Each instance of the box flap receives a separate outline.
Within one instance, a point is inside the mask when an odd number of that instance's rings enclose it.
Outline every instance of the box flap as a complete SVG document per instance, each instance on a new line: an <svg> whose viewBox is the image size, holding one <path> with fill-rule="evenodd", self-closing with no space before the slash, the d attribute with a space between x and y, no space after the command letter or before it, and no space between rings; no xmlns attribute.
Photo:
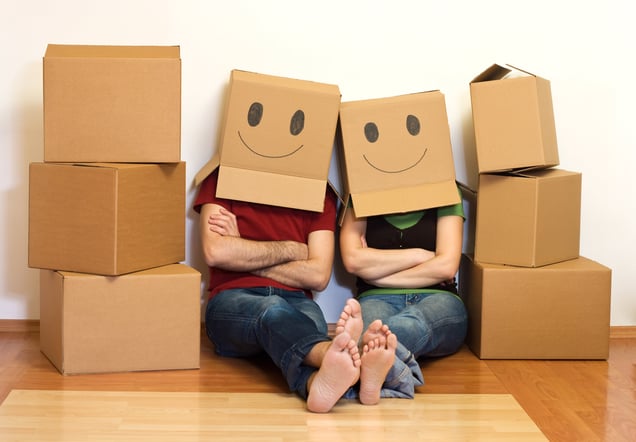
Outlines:
<svg viewBox="0 0 636 442"><path fill-rule="evenodd" d="M142 58L146 59L153 58L170 58L179 59L180 55L180 46L119 46L97 45L70 45L48 44L45 54L45 58Z"/></svg>
<svg viewBox="0 0 636 442"><path fill-rule="evenodd" d="M354 213L356 217L363 217L420 210L457 204L461 201L455 181L444 181L446 182L421 184L417 186L368 192L352 195Z"/></svg>
<svg viewBox="0 0 636 442"><path fill-rule="evenodd" d="M538 179L539 178L545 179L546 178L557 178L566 176L570 176L576 174L580 174L579 172L575 172L569 171L563 169L551 168L538 168L534 169L527 169L516 171L514 171L504 174L505 175L513 177L518 177Z"/></svg>
<svg viewBox="0 0 636 442"><path fill-rule="evenodd" d="M197 188L214 170L216 170L219 166L219 156L218 152L215 152L212 158L199 170L195 176L194 183Z"/></svg>
<svg viewBox="0 0 636 442"><path fill-rule="evenodd" d="M318 212L322 212L324 208L324 201L327 183L325 180L279 174L247 169L229 167L221 165L219 171L219 176L217 190L217 197L257 203L283 207L289 207Z"/></svg>
<svg viewBox="0 0 636 442"><path fill-rule="evenodd" d="M506 78L510 78L520 76L536 76L529 72L515 67L507 64L505 66L498 64L493 64L488 68L474 78L471 83L499 80Z"/></svg>

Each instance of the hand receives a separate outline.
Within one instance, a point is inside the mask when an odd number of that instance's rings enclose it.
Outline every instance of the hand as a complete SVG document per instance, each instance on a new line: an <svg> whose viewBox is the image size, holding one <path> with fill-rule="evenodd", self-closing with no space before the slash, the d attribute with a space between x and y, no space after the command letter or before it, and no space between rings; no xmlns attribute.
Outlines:
<svg viewBox="0 0 636 442"><path fill-rule="evenodd" d="M223 236L227 236L240 237L240 233L238 227L235 215L229 211L223 208L220 208L219 212L211 214L208 219L208 224L210 230Z"/></svg>

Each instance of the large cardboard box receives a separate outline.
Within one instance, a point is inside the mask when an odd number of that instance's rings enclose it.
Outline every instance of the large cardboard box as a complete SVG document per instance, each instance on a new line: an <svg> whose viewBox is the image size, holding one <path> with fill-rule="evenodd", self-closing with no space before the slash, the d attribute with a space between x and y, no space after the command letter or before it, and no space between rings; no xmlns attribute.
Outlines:
<svg viewBox="0 0 636 442"><path fill-rule="evenodd" d="M439 90L398 96L341 103L340 112L341 148L345 174L346 192L344 199L352 198L354 215L360 217L418 210L454 204L461 202L457 186L444 96Z"/></svg>
<svg viewBox="0 0 636 442"><path fill-rule="evenodd" d="M79 45L48 45L43 61L44 125L44 161L49 162L131 162L154 163L180 161L181 118L181 69L180 50L178 46L101 46Z"/></svg>
<svg viewBox="0 0 636 442"><path fill-rule="evenodd" d="M117 275L179 262L185 260L185 162L171 164L134 164L96 163L84 164L34 163L30 164L29 215L29 267L110 275Z"/></svg>
<svg viewBox="0 0 636 442"><path fill-rule="evenodd" d="M330 163L334 146L340 99L339 86L236 70L232 70L230 79L228 98L217 154L197 175L195 181L197 185L219 165L217 196L224 198L320 212L323 208Z"/></svg>
<svg viewBox="0 0 636 442"><path fill-rule="evenodd" d="M607 359L609 352L610 308L611 288L611 269L584 257L538 268L524 268L477 262L468 255L464 255L460 266L459 281L460 293L467 306L469 327L467 342L472 351L481 359Z"/></svg>
<svg viewBox="0 0 636 442"><path fill-rule="evenodd" d="M200 273L184 264L174 264L117 277L112 277L47 270L40 270L40 349L62 374L94 373L199 368L201 320L200 315Z"/></svg>
<svg viewBox="0 0 636 442"><path fill-rule="evenodd" d="M581 173L557 169L545 169L506 174L480 174L477 202L475 243L475 259L480 262L496 263L532 267L536 267L579 257L581 197Z"/></svg>
<svg viewBox="0 0 636 442"><path fill-rule="evenodd" d="M470 84L470 88L478 167L479 173L518 169L557 166L559 162L557 141L550 82L540 77L507 65L503 66L495 64L474 78Z"/></svg>

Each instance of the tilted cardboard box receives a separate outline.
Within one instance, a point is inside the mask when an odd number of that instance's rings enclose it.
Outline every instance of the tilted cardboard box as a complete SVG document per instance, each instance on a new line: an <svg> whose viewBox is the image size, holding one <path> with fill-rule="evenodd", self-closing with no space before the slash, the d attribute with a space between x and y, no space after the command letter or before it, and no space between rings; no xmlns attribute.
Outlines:
<svg viewBox="0 0 636 442"><path fill-rule="evenodd" d="M100 163L74 164L50 163L31 163L29 177L29 267L109 275L118 275L179 262L185 259L185 162L171 164L132 164Z"/></svg>
<svg viewBox="0 0 636 442"><path fill-rule="evenodd" d="M457 187L444 95L439 90L398 96L347 102L343 102L340 109L341 153L346 185L345 201L351 198L355 216L360 217L412 211L455 204L461 201Z"/></svg>
<svg viewBox="0 0 636 442"><path fill-rule="evenodd" d="M492 172L519 169L555 166L559 164L559 159L550 81L510 66L493 65L470 82L470 90L478 167L479 173Z"/></svg>
<svg viewBox="0 0 636 442"><path fill-rule="evenodd" d="M477 195L476 227L474 252L476 261L531 267L541 266L579 257L582 176L580 173L556 169L543 169L519 173L497 174L481 174L479 178L479 189Z"/></svg>
<svg viewBox="0 0 636 442"><path fill-rule="evenodd" d="M178 46L102 46L80 45L48 45L43 61L44 127L44 161L49 162L108 162L175 163L180 161L181 119L181 69L180 50Z"/></svg>
<svg viewBox="0 0 636 442"><path fill-rule="evenodd" d="M467 306L469 328L467 342L472 351L481 359L607 359L609 352L611 269L585 257L537 268L525 268L475 262L469 255L463 255L459 273L460 293Z"/></svg>
<svg viewBox="0 0 636 442"><path fill-rule="evenodd" d="M219 172L217 197L320 212L323 208L328 179L329 167L334 144L340 99L339 87L333 85L242 71L233 69L230 79L228 101L217 153L199 172L195 180L197 185L218 166Z"/></svg>
<svg viewBox="0 0 636 442"><path fill-rule="evenodd" d="M116 277L111 277L47 270L40 270L40 349L62 374L95 373L200 368L200 335L201 331L200 298L200 273L186 265L174 264Z"/></svg>

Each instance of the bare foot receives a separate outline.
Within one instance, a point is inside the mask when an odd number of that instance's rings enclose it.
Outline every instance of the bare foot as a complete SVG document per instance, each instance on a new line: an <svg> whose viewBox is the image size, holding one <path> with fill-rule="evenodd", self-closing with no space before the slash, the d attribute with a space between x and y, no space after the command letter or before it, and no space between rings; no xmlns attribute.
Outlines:
<svg viewBox="0 0 636 442"><path fill-rule="evenodd" d="M358 301L353 298L348 298L344 307L336 324L336 335L346 331L356 343L358 342L362 333L363 326L363 322L361 314L361 307Z"/></svg>
<svg viewBox="0 0 636 442"><path fill-rule="evenodd" d="M329 411L347 390L351 386L359 380L361 361L356 341L353 340L347 332L343 332L334 338L324 357L320 368L310 383L307 404L309 411L320 413L325 413Z"/></svg>
<svg viewBox="0 0 636 442"><path fill-rule="evenodd" d="M361 361L360 388L359 395L361 403L367 405L374 405L379 402L381 388L385 380L387 374L394 362L397 345L397 337L389 331L387 326L387 335L373 338L364 345Z"/></svg>
<svg viewBox="0 0 636 442"><path fill-rule="evenodd" d="M382 323L381 319L376 319L369 325L367 329L364 333L362 337L362 344L365 345L376 338L386 338L390 331L387 325Z"/></svg>

